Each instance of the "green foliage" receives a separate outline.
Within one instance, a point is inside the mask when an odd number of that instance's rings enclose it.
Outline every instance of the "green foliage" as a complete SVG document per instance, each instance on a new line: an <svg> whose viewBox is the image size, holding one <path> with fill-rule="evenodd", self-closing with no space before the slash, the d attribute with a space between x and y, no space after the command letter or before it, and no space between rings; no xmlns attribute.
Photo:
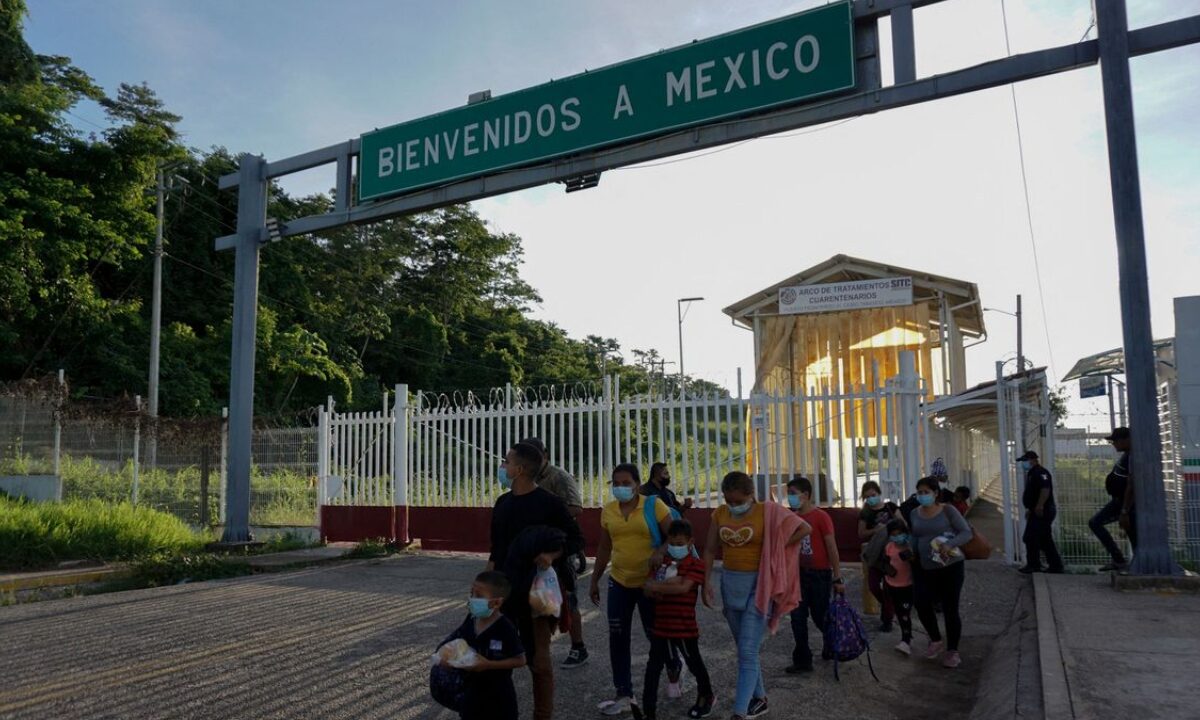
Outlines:
<svg viewBox="0 0 1200 720"><path fill-rule="evenodd" d="M176 553L199 549L205 540L176 517L153 509L93 500L58 503L31 503L0 499L0 570L21 570L50 566L62 560L89 559L110 561L131 559L153 553Z"/></svg>
<svg viewBox="0 0 1200 720"><path fill-rule="evenodd" d="M254 570L244 561L226 558L211 554L186 554L157 553L137 560L132 567L131 584L137 587L153 587L178 584L185 581L193 582L236 577L251 574Z"/></svg>
<svg viewBox="0 0 1200 720"><path fill-rule="evenodd" d="M236 168L235 156L220 147L204 155L183 146L176 126L179 121L147 85L121 84L112 97L67 58L36 55L21 37L22 2L0 4L0 289L0 381L66 370L74 394L109 397L135 393L147 378L156 172L164 162L174 163L168 173L185 179L166 197L160 415L215 416L228 399L233 256L212 251L214 238L234 232L236 196L218 191L216 179ZM621 376L624 393L649 388L653 365L623 364L616 341L603 338L571 339L561 328L526 315L541 298L521 277L521 238L492 231L472 208L457 206L354 228L345 228L268 245L262 252L255 399L259 414L287 415L334 397L342 409L374 408L383 390L399 383L432 391L599 380L602 365ZM268 215L284 220L329 210L329 196L293 197L274 186L268 199ZM83 101L98 103L107 115L109 129L84 135L73 124L74 109ZM677 378L661 380L659 390L671 392ZM720 390L692 381L693 391Z"/></svg>
<svg viewBox="0 0 1200 720"><path fill-rule="evenodd" d="M350 552L344 556L348 559L366 559L382 557L390 554L391 550L386 540L382 538L365 540L357 544Z"/></svg>

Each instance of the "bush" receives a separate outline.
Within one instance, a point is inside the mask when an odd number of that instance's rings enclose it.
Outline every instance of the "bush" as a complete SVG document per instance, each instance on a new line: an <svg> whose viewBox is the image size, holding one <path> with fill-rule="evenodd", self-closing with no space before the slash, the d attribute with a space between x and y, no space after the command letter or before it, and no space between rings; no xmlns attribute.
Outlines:
<svg viewBox="0 0 1200 720"><path fill-rule="evenodd" d="M178 584L183 581L192 582L235 577L251 574L253 569L244 561L226 559L210 554L195 554L173 555L163 553L150 556L137 561L133 567L132 583L138 587L153 587Z"/></svg>
<svg viewBox="0 0 1200 720"><path fill-rule="evenodd" d="M25 570L51 566L60 561L86 559L107 561L128 560L155 553L180 553L199 549L207 540L173 515L149 508L136 507L123 503L115 504L98 500L79 500L60 503L31 503L0 499L0 570Z"/></svg>

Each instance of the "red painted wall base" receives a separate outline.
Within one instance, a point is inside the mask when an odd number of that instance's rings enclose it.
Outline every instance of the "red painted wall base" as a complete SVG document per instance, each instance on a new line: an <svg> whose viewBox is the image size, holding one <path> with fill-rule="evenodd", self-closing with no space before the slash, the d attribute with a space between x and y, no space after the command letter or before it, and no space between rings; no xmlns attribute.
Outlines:
<svg viewBox="0 0 1200 720"><path fill-rule="evenodd" d="M451 551L485 552L489 550L491 508L465 507L322 506L321 511L321 533L326 540L355 542L379 538L404 543L419 539L423 549ZM857 537L858 508L826 508L833 519L839 552L844 562L857 562L860 555L860 544ZM587 554L594 556L600 535L599 521L600 508L586 508L578 520L585 538ZM697 547L702 550L711 519L711 510L694 508L685 514L692 524Z"/></svg>

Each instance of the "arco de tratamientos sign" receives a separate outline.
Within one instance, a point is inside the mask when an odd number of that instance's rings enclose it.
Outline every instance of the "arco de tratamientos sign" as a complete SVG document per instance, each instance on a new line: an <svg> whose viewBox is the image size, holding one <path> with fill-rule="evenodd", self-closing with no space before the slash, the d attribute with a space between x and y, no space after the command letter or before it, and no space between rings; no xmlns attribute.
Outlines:
<svg viewBox="0 0 1200 720"><path fill-rule="evenodd" d="M366 133L361 138L359 201L371 200L597 148L616 145L681 128L740 116L855 87L852 3L840 2L445 112Z"/></svg>

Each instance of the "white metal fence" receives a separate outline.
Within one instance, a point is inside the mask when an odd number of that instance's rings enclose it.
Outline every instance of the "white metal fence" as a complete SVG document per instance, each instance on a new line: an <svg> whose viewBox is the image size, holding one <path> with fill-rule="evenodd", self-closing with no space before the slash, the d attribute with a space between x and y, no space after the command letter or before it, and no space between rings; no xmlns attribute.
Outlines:
<svg viewBox="0 0 1200 720"><path fill-rule="evenodd" d="M867 479L880 481L887 495L898 498L910 492L925 463L926 436L917 385L892 380L879 387L840 393L812 389L807 394L734 396L711 394L690 397L622 396L617 378L606 378L599 393L499 388L484 397L471 394L454 396L413 393L398 385L391 410L366 413L341 413L322 407L318 427L320 503L335 505L490 506L501 491L495 478L507 449L525 437L539 437L546 446L550 461L578 478L585 506L599 506L607 500L610 470L620 462L634 462L645 472L653 461L671 465L675 491L703 508L719 504L719 484L729 470L747 471L779 495L793 475L803 474L813 480L818 503L839 505L856 503L858 486Z"/></svg>

